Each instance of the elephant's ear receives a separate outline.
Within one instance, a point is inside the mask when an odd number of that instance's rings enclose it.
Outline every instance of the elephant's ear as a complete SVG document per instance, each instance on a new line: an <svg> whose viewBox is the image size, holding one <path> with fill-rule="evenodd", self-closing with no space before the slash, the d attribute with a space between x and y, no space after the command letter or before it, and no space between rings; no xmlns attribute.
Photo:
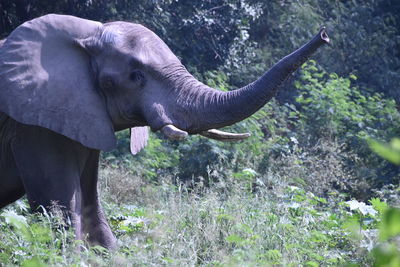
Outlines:
<svg viewBox="0 0 400 267"><path fill-rule="evenodd" d="M116 142L112 123L106 109L104 101L96 89L90 69L89 56L76 44L74 40L88 38L98 32L103 27L101 23L69 16L59 15L46 15L23 24L13 31L0 49L0 110L21 123L44 127L77 141L88 147L103 150L109 150L115 147Z"/></svg>
<svg viewBox="0 0 400 267"><path fill-rule="evenodd" d="M136 154L144 148L147 144L148 136L149 136L148 131L148 127L146 126L142 127L137 127L131 128L131 139L130 146L131 152L134 156Z"/></svg>

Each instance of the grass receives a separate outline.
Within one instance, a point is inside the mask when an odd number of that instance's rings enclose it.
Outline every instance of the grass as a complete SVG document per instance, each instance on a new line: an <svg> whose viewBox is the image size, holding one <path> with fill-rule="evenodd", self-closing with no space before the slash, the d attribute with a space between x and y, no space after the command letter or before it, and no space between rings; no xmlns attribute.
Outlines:
<svg viewBox="0 0 400 267"><path fill-rule="evenodd" d="M32 215L27 212L25 202L21 201L0 212L0 261L6 266L20 265L25 266L240 266L339 266L348 263L355 263L361 266L372 266L373 258L369 251L376 243L379 215L374 216L370 215L360 216L360 212L350 210L340 195L324 198L319 197L299 187L291 185L291 179L273 174L260 177L247 170L226 180L215 182L209 187L197 186L191 189L176 185L171 177L166 176L157 184L152 184L122 167L102 166L100 186L104 208L120 246L117 251L109 252L99 247L88 247L84 244L74 240L71 231L67 230L57 214ZM78 254L76 248L79 244L85 249Z"/></svg>

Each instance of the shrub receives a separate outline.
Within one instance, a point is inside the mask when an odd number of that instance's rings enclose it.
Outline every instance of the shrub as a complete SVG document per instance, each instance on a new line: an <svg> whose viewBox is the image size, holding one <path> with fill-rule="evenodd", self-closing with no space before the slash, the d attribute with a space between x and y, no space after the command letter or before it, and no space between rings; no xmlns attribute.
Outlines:
<svg viewBox="0 0 400 267"><path fill-rule="evenodd" d="M400 114L397 110L394 100L385 98L381 94L368 92L352 85L352 80L357 79L353 74L348 78L340 77L335 74L329 74L319 68L313 60L302 66L300 81L294 83L300 94L296 100L299 105L299 119L296 128L299 134L300 143L306 146L314 146L320 139L331 140L336 140L341 144L345 144L345 151L351 151L358 155L357 161L347 157L343 159L347 166L352 169L357 177L366 178L372 189L386 184L399 182L399 168L379 158L376 154L371 154L366 139L371 137L381 140L387 140L399 134Z"/></svg>

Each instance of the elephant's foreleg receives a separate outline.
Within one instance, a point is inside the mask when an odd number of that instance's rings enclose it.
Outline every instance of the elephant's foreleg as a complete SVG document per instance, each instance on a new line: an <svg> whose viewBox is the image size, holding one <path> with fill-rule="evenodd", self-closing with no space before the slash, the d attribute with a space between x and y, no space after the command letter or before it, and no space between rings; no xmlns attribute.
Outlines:
<svg viewBox="0 0 400 267"><path fill-rule="evenodd" d="M16 135L11 144L12 152L32 210L35 211L41 206L47 208L51 208L55 204L59 206L66 216L70 218L73 224L77 239L82 238L81 207L81 196L80 177L89 154L89 150L79 143L51 131L40 127L30 126L20 124L17 128Z"/></svg>
<svg viewBox="0 0 400 267"><path fill-rule="evenodd" d="M84 232L88 234L90 242L111 249L116 246L116 240L108 224L100 205L98 197L97 187L98 173L99 151L93 149L86 163L81 179L82 198L83 202L82 211L83 216Z"/></svg>
<svg viewBox="0 0 400 267"><path fill-rule="evenodd" d="M17 200L22 197L25 193L25 191L14 162L12 158L8 158L4 164L0 159L0 209L5 206ZM4 154L0 156L5 156Z"/></svg>
<svg viewBox="0 0 400 267"><path fill-rule="evenodd" d="M3 113L0 112L0 209L5 206L9 204L22 197L25 193L23 185L21 181L20 176L15 163L10 147L10 143L14 136L16 122ZM1 40L0 45L1 47Z"/></svg>

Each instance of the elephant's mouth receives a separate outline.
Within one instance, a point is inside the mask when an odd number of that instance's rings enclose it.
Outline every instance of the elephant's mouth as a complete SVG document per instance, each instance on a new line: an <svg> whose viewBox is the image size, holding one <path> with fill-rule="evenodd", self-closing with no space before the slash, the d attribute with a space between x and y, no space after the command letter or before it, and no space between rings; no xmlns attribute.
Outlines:
<svg viewBox="0 0 400 267"><path fill-rule="evenodd" d="M126 112L128 113L123 113L122 119L123 117L124 121L125 122L119 123L114 125L114 130L117 131L123 130L128 128L137 127L147 126L148 124L143 116L137 114L133 112Z"/></svg>
<svg viewBox="0 0 400 267"><path fill-rule="evenodd" d="M237 141L245 139L251 136L251 134L249 133L230 133L215 129L211 129L197 133L203 136L208 138L226 142L233 141ZM170 139L175 140L182 140L186 138L189 134L189 133L183 130L182 130L171 124L168 124L161 128L161 132L165 135Z"/></svg>

